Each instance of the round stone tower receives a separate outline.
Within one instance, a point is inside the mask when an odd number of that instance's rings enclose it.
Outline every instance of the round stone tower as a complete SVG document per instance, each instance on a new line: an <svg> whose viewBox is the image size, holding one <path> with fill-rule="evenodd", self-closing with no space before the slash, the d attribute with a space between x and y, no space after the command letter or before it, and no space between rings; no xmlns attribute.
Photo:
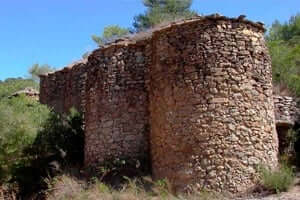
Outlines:
<svg viewBox="0 0 300 200"><path fill-rule="evenodd" d="M241 19L232 19L215 16L192 20L179 24L174 24L153 33L152 64L149 71L149 80L150 122L151 126L150 143L153 174L156 179L167 178L172 184L175 190L204 189L236 193L243 192L254 186L257 180L257 166L261 164L272 168L277 166L278 139L275 130L274 108L272 94L272 82L271 63L264 39L264 29L262 25Z"/></svg>

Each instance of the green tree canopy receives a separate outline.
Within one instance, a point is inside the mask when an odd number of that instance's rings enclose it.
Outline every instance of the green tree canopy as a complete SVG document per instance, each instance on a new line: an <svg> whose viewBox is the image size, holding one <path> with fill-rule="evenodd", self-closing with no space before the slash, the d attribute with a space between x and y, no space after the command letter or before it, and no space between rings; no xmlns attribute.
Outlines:
<svg viewBox="0 0 300 200"><path fill-rule="evenodd" d="M300 14L291 17L289 21L284 23L280 23L277 19L273 24L270 29L267 36L266 35L267 42L272 59L273 79L275 84L285 86L298 96L300 96Z"/></svg>
<svg viewBox="0 0 300 200"><path fill-rule="evenodd" d="M40 75L55 71L55 69L50 66L46 64L41 65L37 64L35 64L31 66L28 71L31 76L32 79L36 81L39 81L39 77Z"/></svg>
<svg viewBox="0 0 300 200"><path fill-rule="evenodd" d="M300 13L298 13L290 18L289 21L282 24L277 20L273 23L269 31L269 33L267 37L268 41L282 40L285 41L295 40L295 39L299 41L300 33Z"/></svg>
<svg viewBox="0 0 300 200"><path fill-rule="evenodd" d="M116 25L113 25L105 27L103 32L101 36L93 35L92 36L93 41L94 41L100 46L101 46L107 43L112 42L112 41L117 39L125 35L129 34L129 29L120 27L121 26Z"/></svg>
<svg viewBox="0 0 300 200"><path fill-rule="evenodd" d="M187 18L196 15L196 12L190 10L191 4L192 4L192 0L143 0L143 4L148 8L144 14L140 14L134 17L134 21L133 25L134 27L137 32L153 27L155 25L165 21L170 21L175 20L179 18Z"/></svg>

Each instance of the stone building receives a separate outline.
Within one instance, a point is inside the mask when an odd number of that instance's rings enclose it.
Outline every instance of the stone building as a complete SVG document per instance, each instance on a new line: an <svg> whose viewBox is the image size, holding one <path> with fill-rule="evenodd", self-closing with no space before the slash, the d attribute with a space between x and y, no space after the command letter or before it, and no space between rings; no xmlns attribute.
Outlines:
<svg viewBox="0 0 300 200"><path fill-rule="evenodd" d="M257 176L257 164L263 164L271 168L277 167L278 142L275 125L274 105L272 91L271 61L265 43L263 25L239 18L228 18L217 15L199 17L170 24L153 31L145 36L123 39L92 52L88 59L61 70L41 77L40 101L52 107L58 112L67 112L72 106L83 112L85 128L85 165L91 166L107 159L122 157L137 157L150 155L153 177L157 179L167 178L172 184L175 190L180 191L195 188L200 189L204 188L219 191L228 191L233 193L244 192L256 184Z"/></svg>

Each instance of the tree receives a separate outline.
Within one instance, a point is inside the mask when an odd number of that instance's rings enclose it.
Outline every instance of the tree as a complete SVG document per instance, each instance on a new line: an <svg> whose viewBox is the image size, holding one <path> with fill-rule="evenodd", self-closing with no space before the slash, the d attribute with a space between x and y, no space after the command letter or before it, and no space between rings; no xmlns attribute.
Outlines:
<svg viewBox="0 0 300 200"><path fill-rule="evenodd" d="M273 23L266 37L269 49L272 59L272 65L273 79L275 84L277 85L286 87L292 92L298 96L300 96L300 14L291 17L289 21L284 23L281 23L277 20Z"/></svg>
<svg viewBox="0 0 300 200"><path fill-rule="evenodd" d="M190 10L191 4L192 4L192 0L143 0L143 4L147 7L147 11L143 14L140 14L134 17L134 21L133 25L136 31L138 32L152 27L155 25L165 21L171 21L175 20L179 18L186 18L191 17L196 15L196 12Z"/></svg>
<svg viewBox="0 0 300 200"><path fill-rule="evenodd" d="M82 55L82 59L87 59L88 57L91 53L92 52L88 51L86 52Z"/></svg>
<svg viewBox="0 0 300 200"><path fill-rule="evenodd" d="M300 36L300 13L290 17L289 21L282 24L277 20L273 23L269 31L267 38L268 41L280 40L287 41L291 40L295 38L299 38Z"/></svg>
<svg viewBox="0 0 300 200"><path fill-rule="evenodd" d="M112 41L117 39L125 35L129 34L129 29L120 27L121 26L116 25L113 25L105 27L103 32L101 36L92 35L92 39L100 46L102 46L107 43L112 42Z"/></svg>
<svg viewBox="0 0 300 200"><path fill-rule="evenodd" d="M50 66L46 64L41 65L37 64L35 64L31 66L28 71L31 76L32 79L36 81L39 81L39 77L40 75L55 71L55 69Z"/></svg>

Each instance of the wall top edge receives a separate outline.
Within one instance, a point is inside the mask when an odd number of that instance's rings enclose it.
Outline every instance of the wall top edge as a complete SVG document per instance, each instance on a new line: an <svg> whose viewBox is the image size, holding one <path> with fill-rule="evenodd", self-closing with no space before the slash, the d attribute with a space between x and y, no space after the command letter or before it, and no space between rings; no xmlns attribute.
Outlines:
<svg viewBox="0 0 300 200"><path fill-rule="evenodd" d="M195 16L187 19L183 19L169 23L166 25L162 25L152 29L139 33L134 34L130 36L126 36L100 47L91 52L91 54L87 57L90 57L100 52L104 52L107 50L114 48L118 48L132 46L137 46L144 45L153 38L153 35L161 33L169 29L183 25L186 25L192 23L202 22L209 21L213 22L222 21L229 21L235 23L245 24L253 27L258 29L258 31L265 32L266 30L264 26L264 23L260 22L254 22L246 19L246 15L241 15L236 18L232 18L221 15L217 13L212 15L202 16ZM52 74L67 72L74 67L84 64L88 63L88 58L86 58L75 62L67 66L62 69L52 72L46 74L40 75L40 78L44 78Z"/></svg>

